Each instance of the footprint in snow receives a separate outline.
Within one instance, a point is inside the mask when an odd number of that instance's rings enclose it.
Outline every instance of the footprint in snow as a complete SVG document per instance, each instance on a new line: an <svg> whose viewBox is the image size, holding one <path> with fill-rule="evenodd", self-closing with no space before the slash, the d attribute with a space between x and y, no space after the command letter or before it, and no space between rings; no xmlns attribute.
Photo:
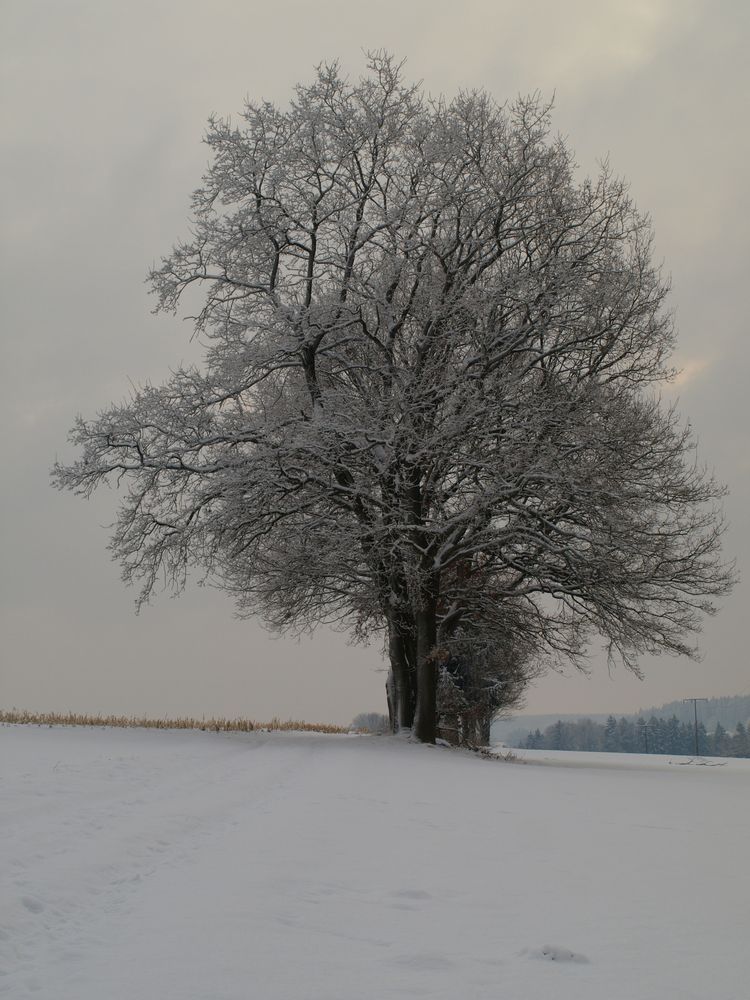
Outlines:
<svg viewBox="0 0 750 1000"><path fill-rule="evenodd" d="M589 960L586 956L574 952L569 949L556 946L546 945L541 948L527 953L529 957L540 960L568 963L588 964Z"/></svg>
<svg viewBox="0 0 750 1000"><path fill-rule="evenodd" d="M415 910L419 908L416 904L432 899L431 894L422 890L412 890L406 889L392 892L388 895L395 901L387 904L390 908L406 910Z"/></svg>
<svg viewBox="0 0 750 1000"><path fill-rule="evenodd" d="M41 913L44 909L44 904L39 900L33 897L27 897L21 897L21 904L31 913Z"/></svg>
<svg viewBox="0 0 750 1000"><path fill-rule="evenodd" d="M432 898L429 892L417 889L405 889L403 890L398 890L391 893L393 897L415 900L428 900Z"/></svg>

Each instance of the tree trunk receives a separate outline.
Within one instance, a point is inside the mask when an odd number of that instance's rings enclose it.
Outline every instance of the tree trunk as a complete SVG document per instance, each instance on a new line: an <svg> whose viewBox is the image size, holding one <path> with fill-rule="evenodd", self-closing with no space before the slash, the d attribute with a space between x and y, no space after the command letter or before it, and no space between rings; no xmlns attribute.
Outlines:
<svg viewBox="0 0 750 1000"><path fill-rule="evenodd" d="M397 728L397 721L395 695L395 685L393 669L391 666L386 681L386 695L390 728L392 732L396 732Z"/></svg>
<svg viewBox="0 0 750 1000"><path fill-rule="evenodd" d="M489 714L483 714L477 721L477 739L480 746L489 746L491 741L491 728L492 716Z"/></svg>
<svg viewBox="0 0 750 1000"><path fill-rule="evenodd" d="M389 678L389 710L393 732L412 728L414 713L414 702L409 661L406 642L401 631L396 623L391 621L389 625L389 656L391 667Z"/></svg>
<svg viewBox="0 0 750 1000"><path fill-rule="evenodd" d="M414 730L416 738L422 742L435 743L437 724L437 663L434 655L437 635L436 601L431 598L426 601L426 606L417 613L417 699Z"/></svg>

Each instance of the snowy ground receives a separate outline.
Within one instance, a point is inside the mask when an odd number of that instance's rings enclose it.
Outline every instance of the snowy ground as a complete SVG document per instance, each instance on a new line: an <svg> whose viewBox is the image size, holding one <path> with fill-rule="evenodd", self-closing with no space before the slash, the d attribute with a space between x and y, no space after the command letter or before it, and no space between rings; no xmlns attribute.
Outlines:
<svg viewBox="0 0 750 1000"><path fill-rule="evenodd" d="M731 760L723 767L671 766L666 758L522 752L526 767L386 738L19 727L0 727L0 995L68 1000L385 1000L412 997L522 1000L686 1000L709 997L736 1000L750 996L748 845L750 841L750 761Z"/></svg>

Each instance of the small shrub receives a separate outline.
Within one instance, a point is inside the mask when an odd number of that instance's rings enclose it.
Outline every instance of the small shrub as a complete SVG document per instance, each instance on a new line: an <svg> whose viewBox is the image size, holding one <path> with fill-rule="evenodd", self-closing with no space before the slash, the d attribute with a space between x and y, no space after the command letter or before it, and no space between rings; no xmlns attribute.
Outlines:
<svg viewBox="0 0 750 1000"><path fill-rule="evenodd" d="M370 713L361 713L355 717L351 724L351 728L360 732L366 732L374 734L381 734L390 731L390 721L387 715L372 712Z"/></svg>

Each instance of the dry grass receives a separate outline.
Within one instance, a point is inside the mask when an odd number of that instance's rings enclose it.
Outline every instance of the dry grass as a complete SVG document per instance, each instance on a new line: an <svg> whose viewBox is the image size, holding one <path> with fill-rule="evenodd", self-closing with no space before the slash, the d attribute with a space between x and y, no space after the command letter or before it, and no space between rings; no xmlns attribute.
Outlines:
<svg viewBox="0 0 750 1000"><path fill-rule="evenodd" d="M268 723L259 723L249 719L205 718L170 718L153 719L145 717L106 715L92 715L77 713L37 713L13 709L8 711L0 711L0 724L58 725L63 726L96 726L132 728L181 729L195 729L219 732L245 732L270 730L333 733L347 733L349 728L324 723L312 724L297 720L281 720L275 717Z"/></svg>

